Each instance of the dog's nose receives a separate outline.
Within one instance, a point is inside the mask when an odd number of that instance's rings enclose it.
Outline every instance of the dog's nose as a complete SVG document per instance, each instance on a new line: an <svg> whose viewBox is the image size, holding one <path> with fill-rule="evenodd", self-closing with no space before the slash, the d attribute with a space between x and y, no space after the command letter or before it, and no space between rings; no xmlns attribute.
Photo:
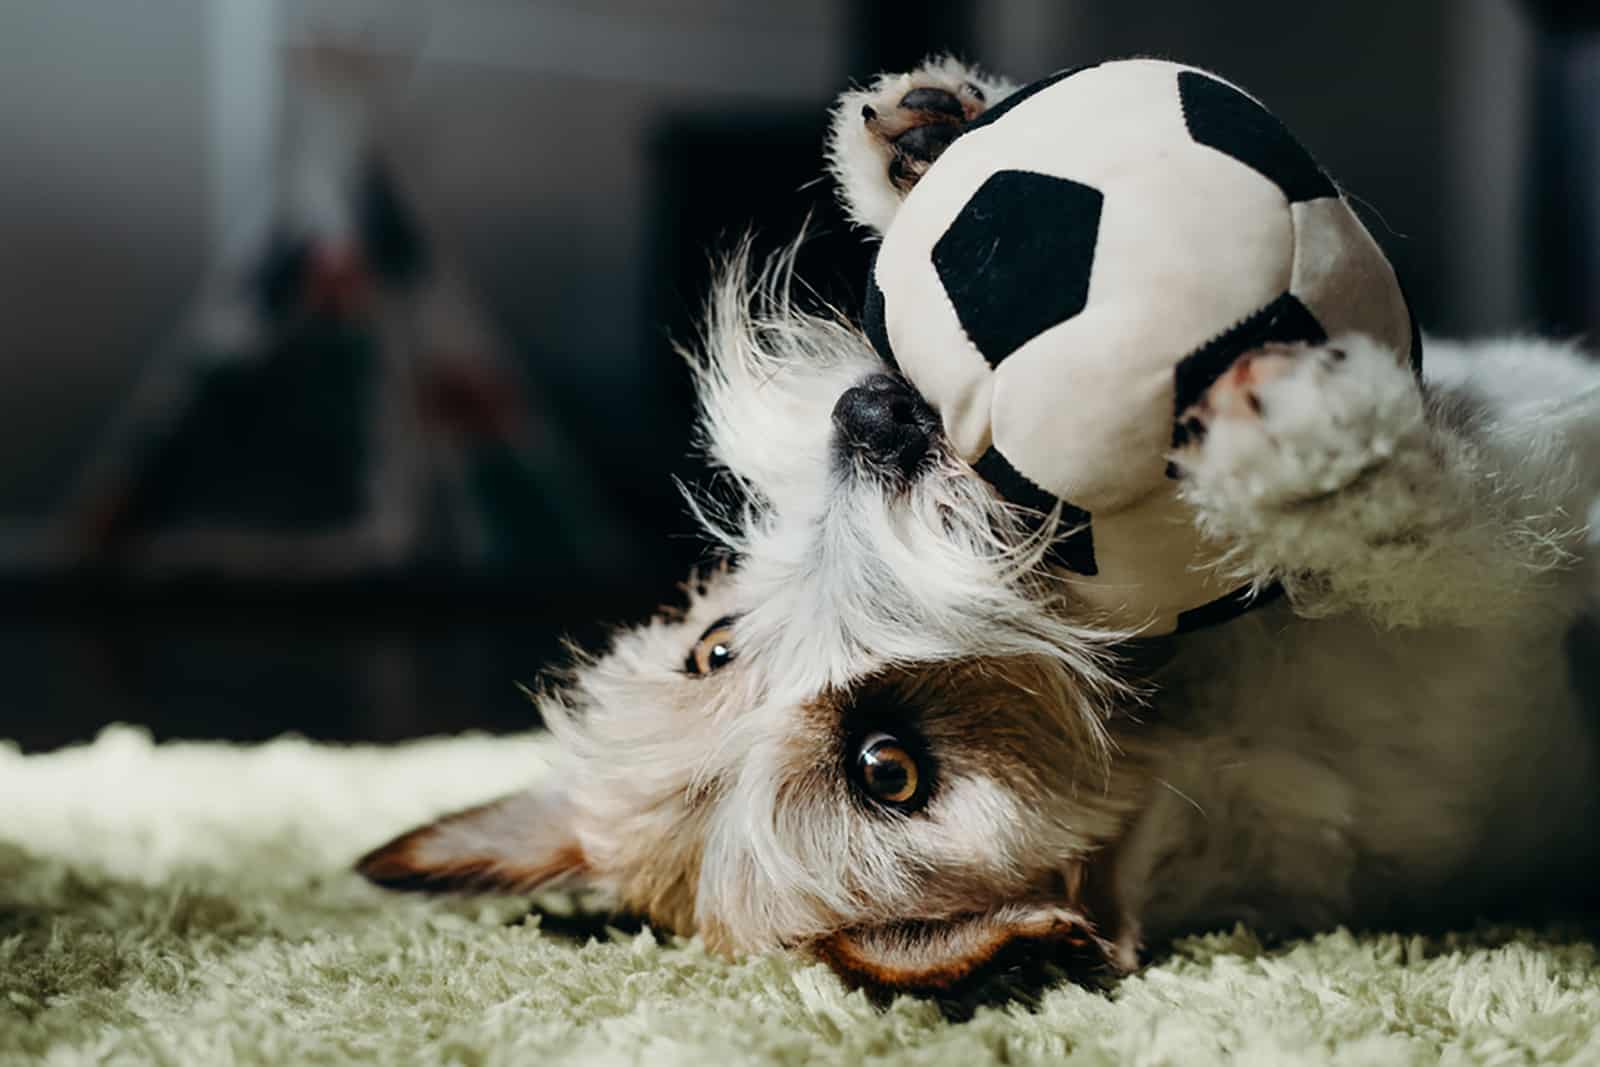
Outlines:
<svg viewBox="0 0 1600 1067"><path fill-rule="evenodd" d="M938 416L910 385L896 374L876 373L841 394L832 412L838 445L846 453L881 471L895 471L907 476L914 474L930 453L933 440L940 427Z"/></svg>

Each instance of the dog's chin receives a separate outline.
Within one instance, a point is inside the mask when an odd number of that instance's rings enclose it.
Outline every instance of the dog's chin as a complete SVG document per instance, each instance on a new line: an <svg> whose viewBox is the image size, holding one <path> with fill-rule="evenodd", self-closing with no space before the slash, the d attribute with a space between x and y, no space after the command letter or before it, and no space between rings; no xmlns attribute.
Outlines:
<svg viewBox="0 0 1600 1067"><path fill-rule="evenodd" d="M912 920L841 930L809 943L808 950L837 973L849 985L882 1000L900 993L933 996L948 1004L969 1005L1024 995L1063 978L1082 983L1115 978L1129 973L1137 967L1136 934L1103 928L1076 907L1046 901L1010 904L955 917L932 920Z"/></svg>

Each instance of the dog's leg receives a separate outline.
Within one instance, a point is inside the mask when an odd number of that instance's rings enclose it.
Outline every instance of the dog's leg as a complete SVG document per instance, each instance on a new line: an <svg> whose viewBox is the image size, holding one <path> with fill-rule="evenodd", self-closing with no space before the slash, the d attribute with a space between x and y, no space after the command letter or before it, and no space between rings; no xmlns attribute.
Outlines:
<svg viewBox="0 0 1600 1067"><path fill-rule="evenodd" d="M843 93L832 114L827 149L829 167L851 220L881 233L889 225L900 202L927 169L975 118L1014 89L1010 84L948 57L930 60L912 73L879 76L868 88Z"/></svg>
<svg viewBox="0 0 1600 1067"><path fill-rule="evenodd" d="M1552 578L1582 549L1596 461L1600 459L1600 377L1563 349L1525 345L1499 367L1492 349L1471 359L1445 345L1440 379L1421 389L1403 359L1364 337L1346 337L1324 346L1269 347L1242 357L1181 420L1188 440L1172 457L1182 477L1180 492L1197 510L1201 528L1228 551L1223 565L1237 579L1284 582L1300 612L1318 614L1360 607L1388 625L1475 624L1516 616L1556 585Z"/></svg>

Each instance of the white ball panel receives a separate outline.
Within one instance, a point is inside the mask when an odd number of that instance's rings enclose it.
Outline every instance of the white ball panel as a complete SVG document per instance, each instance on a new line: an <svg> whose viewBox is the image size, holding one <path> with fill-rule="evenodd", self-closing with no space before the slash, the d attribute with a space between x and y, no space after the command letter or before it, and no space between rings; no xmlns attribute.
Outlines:
<svg viewBox="0 0 1600 1067"><path fill-rule="evenodd" d="M1124 506L1163 485L1174 410L1173 369L1182 358L1277 297L1290 282L1292 234L1287 202L1274 186L1215 153L1180 156L1188 164L1179 171L1143 172L1113 185L1104 205L1087 309L1023 345L996 370L990 420L996 441L1020 471L1048 490L1098 514Z"/></svg>
<svg viewBox="0 0 1600 1067"><path fill-rule="evenodd" d="M1096 185L1159 160L1177 148L1192 144L1183 119L1175 78L1182 67L1151 61L1130 61L1089 68L1030 97L993 124L971 131L953 144L930 174L943 167L953 154L970 173L986 173L1012 165Z"/></svg>
<svg viewBox="0 0 1600 1067"><path fill-rule="evenodd" d="M1329 198L1294 204L1293 217L1296 236L1296 258L1290 288L1332 336L1349 332L1364 332L1408 359L1411 346L1411 318L1391 264L1345 200Z"/></svg>
<svg viewBox="0 0 1600 1067"><path fill-rule="evenodd" d="M1021 473L1054 495L1097 514L1123 508L1162 485L1172 426L1174 344L1161 319L1145 316L1130 321L1119 307L1094 306L1017 352L995 376L990 415L995 443ZM1129 343L1127 360L1064 360L1063 350L1071 350L1082 336L1086 348L1112 336Z"/></svg>
<svg viewBox="0 0 1600 1067"><path fill-rule="evenodd" d="M1232 589L1210 565L1220 557L1216 547L1202 542L1194 529L1192 512L1172 492L1153 492L1127 509L1093 520L1096 560L1099 572L1092 580L1070 579L1074 594L1106 615L1114 624L1140 628L1146 636L1174 631L1180 613L1226 596Z"/></svg>

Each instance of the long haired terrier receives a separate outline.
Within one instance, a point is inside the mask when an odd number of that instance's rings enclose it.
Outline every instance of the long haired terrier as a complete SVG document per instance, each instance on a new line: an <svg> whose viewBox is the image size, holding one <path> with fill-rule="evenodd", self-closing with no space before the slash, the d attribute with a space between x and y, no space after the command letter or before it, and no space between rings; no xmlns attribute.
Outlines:
<svg viewBox="0 0 1600 1067"><path fill-rule="evenodd" d="M1600 821L1596 736L1569 675L1566 640L1589 604L1588 512L1600 483L1600 374L1571 347L1531 341L1431 346L1421 387L1399 359L1363 336L1249 353L1190 412L1205 428L1172 457L1204 534L1224 547L1227 577L1287 595L1231 622L1142 644L1099 624L1048 558L1048 538L949 451L936 417L848 322L795 306L783 262L760 272L738 261L714 293L697 370L704 446L738 494L697 510L735 564L691 581L686 611L617 635L606 654L579 662L540 705L565 758L540 786L415 830L366 856L359 869L384 886L524 892L556 884L605 890L617 907L731 954L790 948L816 954L853 982L878 991L956 992L1026 961L1120 974L1175 934L1243 921L1270 936L1352 925L1439 923L1501 905L1582 895ZM880 231L931 160L1010 87L947 60L843 96L833 118L831 166L853 218Z"/></svg>

